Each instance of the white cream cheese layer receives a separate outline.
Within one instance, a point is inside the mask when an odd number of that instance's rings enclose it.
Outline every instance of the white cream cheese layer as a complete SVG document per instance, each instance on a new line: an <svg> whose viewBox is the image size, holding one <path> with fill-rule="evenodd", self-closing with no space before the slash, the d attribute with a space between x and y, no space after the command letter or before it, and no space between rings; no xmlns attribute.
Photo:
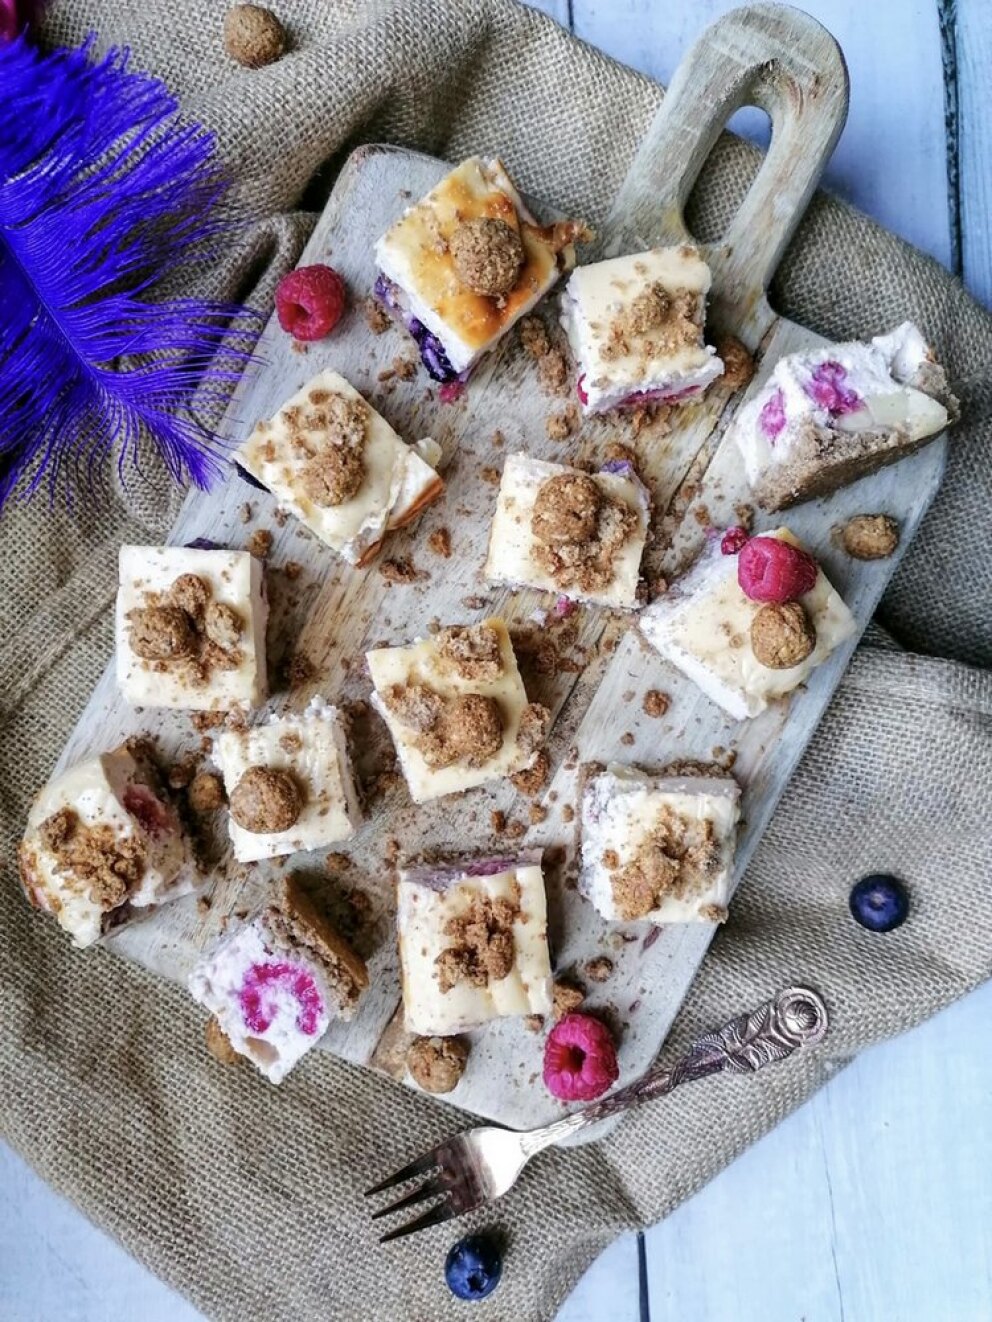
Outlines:
<svg viewBox="0 0 992 1322"><path fill-rule="evenodd" d="M421 639L405 647L379 648L365 654L374 687L372 703L388 727L413 802L422 803L504 777L533 765L537 753L522 748L519 741L520 720L528 701L506 626L501 619L489 619L482 622L498 634L502 671L495 680L465 679L439 662L436 644L432 638ZM446 699L473 692L496 700L503 720L503 739L499 750L478 768L458 763L436 770L430 767L417 747L417 733L404 724L389 707L381 695L393 685L424 684Z"/></svg>
<svg viewBox="0 0 992 1322"><path fill-rule="evenodd" d="M710 822L719 855L705 886L685 896L665 895L657 906L638 920L660 924L719 920L715 915L727 907L733 882L740 788L731 777L652 777L634 767L612 765L588 781L583 794L581 823L582 837L579 890L607 921L626 921L616 905L612 874L630 864L663 811L669 810L689 823ZM607 868L604 857L614 865Z"/></svg>
<svg viewBox="0 0 992 1322"><path fill-rule="evenodd" d="M611 325L640 294L657 282L672 294L682 290L705 298L711 283L710 269L694 249L685 246L655 249L577 267L571 275L561 298L561 319L580 373L580 396L586 413L600 412L626 403L629 396L646 392L655 396L671 395L673 403L696 396L723 372L723 363L703 340L703 326L700 322L697 342L672 352L645 352L633 338L630 352L615 357L611 350Z"/></svg>
<svg viewBox="0 0 992 1322"><path fill-rule="evenodd" d="M260 422L233 457L326 544L354 565L373 554L388 530L402 525L440 494L443 485L434 467L441 457L441 449L430 437L408 446L378 412L338 373L324 370L305 385L269 420ZM306 422L320 418L320 400L328 394L361 404L366 409L367 424L363 453L364 470L361 484L354 496L336 505L319 505L303 490L302 475L308 456L292 444L291 437L298 434L315 451L327 443L326 429Z"/></svg>
<svg viewBox="0 0 992 1322"><path fill-rule="evenodd" d="M42 825L54 814L65 808L74 811L82 827L108 827L116 840L133 842L143 850L144 867L140 878L119 907L151 907L194 891L197 878L175 808L150 785L141 767L125 746L80 763L44 787L32 804L20 853L21 877L32 904L53 914L78 948L91 945L100 937L107 914L114 911L93 898L85 880L63 869L55 852L45 843Z"/></svg>
<svg viewBox="0 0 992 1322"><path fill-rule="evenodd" d="M335 999L320 964L296 951L288 952L270 938L263 914L220 942L197 963L187 982L192 996L212 1014L235 1050L250 1059L271 1082L278 1084L327 1031Z"/></svg>
<svg viewBox="0 0 992 1322"><path fill-rule="evenodd" d="M801 664L784 669L765 668L755 657L750 640L751 623L763 604L749 599L738 584L736 555L721 555L719 540L712 542L685 576L677 581L668 593L640 612L639 625L647 640L700 687L707 696L738 720L759 714L772 700L788 694L805 681L814 669L857 630L854 618L821 569L812 590L799 599L817 633L814 649ZM760 534L799 543L786 528Z"/></svg>
<svg viewBox="0 0 992 1322"><path fill-rule="evenodd" d="M500 161L472 157L458 166L395 223L377 242L375 252L378 269L402 291L406 311L418 320L441 341L454 371L461 374L504 336L514 323L531 310L559 277L559 256L547 233L537 225ZM525 264L515 288L504 298L499 300L473 293L459 280L447 243L462 222L485 217L503 220L518 232L524 247ZM562 255L570 265L571 248Z"/></svg>
<svg viewBox="0 0 992 1322"><path fill-rule="evenodd" d="M500 1017L550 1013L552 1006L552 982L547 935L546 899L539 852L512 859L480 860L477 864L401 871L398 886L398 925L405 1025L409 1032L426 1035L457 1033ZM438 978L437 960L453 943L453 937L445 931L447 924L464 916L477 896L519 903L519 912L512 928L514 955L512 968L506 977L480 988L464 980L442 992ZM486 875L473 875L469 868L482 869Z"/></svg>
<svg viewBox="0 0 992 1322"><path fill-rule="evenodd" d="M216 742L216 756L229 797L248 768L257 767L290 772L304 800L299 818L290 829L281 832L259 833L248 831L230 819L229 829L236 859L245 862L280 856L304 850L316 850L352 837L361 823L362 817L341 713L321 697L313 697L304 714L279 716L245 731L223 730Z"/></svg>
<svg viewBox="0 0 992 1322"><path fill-rule="evenodd" d="M933 355L916 326L906 321L887 335L874 337L869 343L855 342L826 346L811 353L789 354L780 359L765 384L740 411L733 425L733 435L742 455L749 484L756 485L768 470L787 462L809 426L841 433L899 432L910 443L938 433L948 424L948 411L941 402L919 388L934 365Z"/></svg>
<svg viewBox="0 0 992 1322"><path fill-rule="evenodd" d="M208 710L257 707L267 696L265 632L268 612L261 563L245 551L174 547L122 546L119 555L119 586L116 608L116 652L118 681L124 697L132 706ZM214 602L231 606L244 626L238 645L239 663L232 669L213 668L205 685L193 684L181 665L141 658L131 649L129 612L152 605L156 596L165 594L182 574L195 574L208 585Z"/></svg>
<svg viewBox="0 0 992 1322"><path fill-rule="evenodd" d="M632 471L592 474L593 478L606 494L622 501L637 514L638 528L618 552L614 561L615 573L612 581L604 591L586 594L574 585L564 590L534 560L533 511L538 492L543 483L554 477L580 471L566 466L533 459L522 452L507 457L501 480L496 510L491 530L485 574L488 581L536 588L603 605L629 609L636 608L641 559L646 541L650 508L648 491Z"/></svg>

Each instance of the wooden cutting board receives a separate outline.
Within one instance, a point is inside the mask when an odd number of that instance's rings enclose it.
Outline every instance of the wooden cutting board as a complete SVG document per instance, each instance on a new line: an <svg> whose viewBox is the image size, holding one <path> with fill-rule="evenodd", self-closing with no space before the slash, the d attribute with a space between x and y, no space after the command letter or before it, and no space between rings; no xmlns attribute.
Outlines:
<svg viewBox="0 0 992 1322"><path fill-rule="evenodd" d="M370 915L357 940L370 965L371 986L353 1022L333 1026L321 1046L346 1060L404 1078L394 917L394 855L436 849L473 854L508 845L490 824L495 809L525 828L518 844L564 848L564 862L546 868L555 969L576 976L620 1034L621 1080L634 1079L656 1055L714 933L710 925L608 927L574 889L575 816L581 764L614 759L656 768L675 759L730 760L743 787L743 828L735 867L739 879L841 676L857 640L836 651L792 702L736 724L642 642L632 619L584 607L564 625L543 634L558 640L559 668L524 663L529 695L551 707L555 720L549 746L553 775L539 802L548 816L532 824L529 801L505 783L414 809L402 784L377 785L344 874L330 877L319 854L245 869L231 861L221 821L210 911L203 917L190 897L105 938L110 950L172 980L184 981L200 950L216 938L226 918L255 908L287 865L306 873L335 910L351 887L366 897ZM481 577L502 459L517 448L557 461L598 460L611 440L632 444L654 501L657 528L646 558L647 573L671 576L703 542L706 526L739 522L734 506L749 499L736 450L724 438L742 399L717 386L678 414L670 431L661 420L635 434L630 419L590 420L566 443L548 440L544 421L569 401L543 395L535 365L513 334L478 370L461 402L443 405L421 370L410 382L390 375L394 358L414 358L413 344L396 329L374 338L356 305L332 335L301 353L272 319L234 398L222 429L235 445L320 369L333 368L349 379L408 441L431 434L442 444L446 496L410 530L390 537L381 559L409 557L421 576L411 584L390 583L375 565L361 572L338 559L293 519L277 524L274 499L233 476L214 492L190 494L169 540L179 545L200 536L240 548L259 527L275 534L268 565L270 669L278 677L294 654L309 662L310 678L274 693L267 710L301 709L315 691L340 704L369 697L363 651L423 635L433 620L453 625L501 613L514 628L533 628L532 616L553 604L544 593L488 588ZM783 353L816 347L820 337L774 314L764 291L844 124L848 89L844 61L833 39L810 17L778 5L755 5L730 14L709 28L682 65L618 196L595 257L690 240L682 215L695 179L728 116L743 103L764 107L774 124L770 150L722 242L701 245L714 273L710 328L736 335L760 356L754 392ZM946 446L942 442L833 496L789 511L787 523L817 556L863 630L940 483ZM450 168L442 161L390 147L368 146L349 158L300 263L329 262L344 276L357 304L373 287L373 241ZM467 1072L449 1101L515 1128L545 1123L563 1110L540 1084L543 1035L506 1020L475 1032ZM153 734L170 758L200 746L188 713L129 709L119 695L111 664L70 737L56 772L139 731ZM832 532L851 514L886 510L904 529L898 553L887 561L861 564L838 552ZM355 755L370 786L389 746L377 717L355 721ZM642 703L649 689L670 694L671 706L662 719L645 716ZM450 531L452 555L444 560L427 546L432 531ZM589 981L584 965L604 955L613 965L605 982ZM816 969L789 969L782 976L815 979Z"/></svg>

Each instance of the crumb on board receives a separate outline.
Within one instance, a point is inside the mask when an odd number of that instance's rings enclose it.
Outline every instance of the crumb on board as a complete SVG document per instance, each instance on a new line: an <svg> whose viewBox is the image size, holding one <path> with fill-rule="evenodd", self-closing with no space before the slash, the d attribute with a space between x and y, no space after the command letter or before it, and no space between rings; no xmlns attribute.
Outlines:
<svg viewBox="0 0 992 1322"><path fill-rule="evenodd" d="M249 537L245 547L253 557L265 560L271 552L273 542L273 534L267 529L256 529Z"/></svg>

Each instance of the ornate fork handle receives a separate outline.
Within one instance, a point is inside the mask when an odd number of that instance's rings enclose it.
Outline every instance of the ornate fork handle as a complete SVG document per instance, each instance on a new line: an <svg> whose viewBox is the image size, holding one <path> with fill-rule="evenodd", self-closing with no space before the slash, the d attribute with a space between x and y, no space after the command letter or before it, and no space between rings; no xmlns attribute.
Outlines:
<svg viewBox="0 0 992 1322"><path fill-rule="evenodd" d="M809 988L791 987L753 1011L743 1013L718 1030L700 1037L672 1067L655 1066L632 1084L578 1112L523 1136L528 1156L587 1127L673 1091L679 1085L727 1070L738 1073L753 1073L770 1063L784 1059L801 1047L820 1042L828 1029L828 1013L820 996Z"/></svg>

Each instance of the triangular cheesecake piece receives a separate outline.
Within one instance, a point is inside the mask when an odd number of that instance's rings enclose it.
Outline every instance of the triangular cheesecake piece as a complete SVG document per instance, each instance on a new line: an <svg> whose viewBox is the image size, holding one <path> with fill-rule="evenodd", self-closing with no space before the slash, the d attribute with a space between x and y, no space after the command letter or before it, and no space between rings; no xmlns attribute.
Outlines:
<svg viewBox="0 0 992 1322"><path fill-rule="evenodd" d="M917 328L907 321L887 335L874 337L869 343L853 342L782 357L761 390L741 409L732 431L744 460L746 475L756 499L764 509L774 511L831 492L909 454L941 432L957 415L957 402L948 390L945 374Z"/></svg>

